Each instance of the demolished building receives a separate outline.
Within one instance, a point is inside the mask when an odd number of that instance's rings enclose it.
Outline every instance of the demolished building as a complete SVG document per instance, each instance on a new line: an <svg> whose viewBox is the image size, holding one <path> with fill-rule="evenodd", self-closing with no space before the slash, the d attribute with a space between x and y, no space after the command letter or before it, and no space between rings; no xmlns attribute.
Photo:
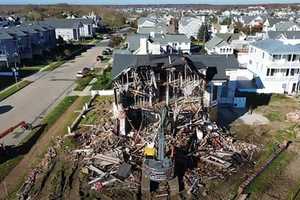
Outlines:
<svg viewBox="0 0 300 200"><path fill-rule="evenodd" d="M155 146L159 149L161 144L158 135L161 130L161 124L159 114L166 106L169 110L168 115L168 122L164 128L165 135L164 142L165 153L174 161L174 176L178 177L180 191L184 189L185 185L189 185L189 192L193 191L200 185L194 182L201 180L200 175L212 176L215 172L217 176L223 177L223 174L234 172L234 164L241 163L251 157L250 154L257 148L252 145L234 141L225 130L221 129L210 118L209 112L214 110L210 101L210 82L217 72L216 68L203 65L201 62L193 62L193 57L186 55L148 55L144 56L136 55L123 55L121 54L114 57L114 63L112 71L114 78L115 109L115 114L117 121L117 134L129 137L139 138L139 142L142 147ZM207 170L207 165L212 165L218 169L213 172ZM185 175L190 173L193 174L193 180L189 180ZM142 178L142 194L145 194L143 176Z"/></svg>
<svg viewBox="0 0 300 200"><path fill-rule="evenodd" d="M210 68L206 66L189 56L177 55L162 55L132 56L115 54L112 70L114 91L114 98L100 106L89 109L90 113L94 110L101 109L101 114L93 113L92 116L101 115L99 122L91 124L81 124L79 128L65 137L70 137L76 141L76 149L67 149L65 155L71 164L69 172L59 170L61 176L54 176L53 180L59 180L55 191L52 195L61 197L70 194L67 192L77 187L76 195L83 199L91 199L91 194L98 195L96 199L154 199L192 199L200 199L208 190L207 183L213 179L222 179L236 172L242 165L251 161L254 153L258 150L257 146L237 140L227 131L219 127L211 118L209 113L213 108L210 103L210 87L209 83L217 72L215 68ZM53 168L58 167L55 163L63 145L60 138L55 148L49 150L41 167L35 168L19 191L19 199L33 199L43 195L44 183L48 178ZM69 182L71 178L76 180ZM77 186L73 186L76 182Z"/></svg>

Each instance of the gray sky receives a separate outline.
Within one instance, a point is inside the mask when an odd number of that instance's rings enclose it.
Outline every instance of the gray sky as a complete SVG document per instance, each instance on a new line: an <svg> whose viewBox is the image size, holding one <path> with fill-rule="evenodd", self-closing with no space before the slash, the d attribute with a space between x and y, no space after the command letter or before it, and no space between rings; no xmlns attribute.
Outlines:
<svg viewBox="0 0 300 200"><path fill-rule="evenodd" d="M80 4L133 4L166 4L179 3L177 4L183 3L187 4L191 3L206 4L247 4L268 3L300 3L300 0L262 0L264 1L258 0L246 0L248 1L242 0L184 0L186 1L178 0L0 0L0 4L52 4L59 3Z"/></svg>

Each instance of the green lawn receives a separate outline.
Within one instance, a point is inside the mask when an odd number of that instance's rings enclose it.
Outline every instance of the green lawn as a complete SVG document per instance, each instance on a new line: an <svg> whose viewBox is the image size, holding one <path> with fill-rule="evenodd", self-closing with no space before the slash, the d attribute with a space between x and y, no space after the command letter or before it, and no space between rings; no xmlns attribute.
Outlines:
<svg viewBox="0 0 300 200"><path fill-rule="evenodd" d="M96 77L97 79L97 80L92 86L92 90L100 90L111 89L112 87L112 79L111 68L108 68L104 70L102 74Z"/></svg>
<svg viewBox="0 0 300 200"><path fill-rule="evenodd" d="M22 160L23 156L24 155L20 155L12 159L8 160L5 162L1 164L0 165L0 181L2 181L9 172Z"/></svg>
<svg viewBox="0 0 300 200"><path fill-rule="evenodd" d="M31 83L33 82L30 81L25 80L21 81L8 88L7 88L4 90L0 92L0 102L5 99L17 92Z"/></svg>
<svg viewBox="0 0 300 200"><path fill-rule="evenodd" d="M50 63L47 67L46 65L44 69L43 67L40 71L52 71L57 68L61 66L61 65L65 63L65 61L57 61Z"/></svg>
<svg viewBox="0 0 300 200"><path fill-rule="evenodd" d="M73 89L76 91L83 91L89 84L95 76L94 74L90 74L85 77L77 79L76 82L77 86Z"/></svg>
<svg viewBox="0 0 300 200"><path fill-rule="evenodd" d="M283 152L267 167L265 171L264 171L251 183L247 189L247 192L253 194L258 195L256 194L261 194L268 189L268 188L273 181L276 181L276 179L283 171L296 154L295 153L287 152Z"/></svg>
<svg viewBox="0 0 300 200"><path fill-rule="evenodd" d="M73 104L78 97L79 96L67 96L55 107L50 112L44 119L43 121L47 124L47 127L49 127L54 124L59 117Z"/></svg>

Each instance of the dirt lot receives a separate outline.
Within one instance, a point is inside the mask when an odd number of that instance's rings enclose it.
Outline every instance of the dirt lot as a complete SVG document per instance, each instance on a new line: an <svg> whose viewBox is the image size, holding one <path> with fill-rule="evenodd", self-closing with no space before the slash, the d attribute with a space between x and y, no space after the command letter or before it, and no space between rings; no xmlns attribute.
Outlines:
<svg viewBox="0 0 300 200"><path fill-rule="evenodd" d="M35 145L31 149L28 154L26 154L19 164L9 173L3 181L0 188L0 199L5 199L5 191L4 184L6 187L7 191L10 196L13 196L19 186L20 187L25 177L33 167L39 163L41 158L47 149L49 145L53 138L60 136L66 133L66 127L72 120L76 114L74 111L80 109L83 104L83 97L79 97L68 109L51 127L47 132L45 132Z"/></svg>
<svg viewBox="0 0 300 200"><path fill-rule="evenodd" d="M300 125L286 120L286 114L296 110L300 110L300 99L293 98L280 95L273 95L268 105L258 107L254 112L261 114L269 119L269 124L263 125L247 125L238 120L231 124L231 133L235 135L238 139L244 140L248 142L256 144L262 148L261 152L255 156L257 162L253 163L253 165L246 165L236 174L222 181L215 181L210 184L210 192L207 197L207 199L233 199L240 183L246 179L246 175L251 173L268 159L278 144L288 140L293 142L288 149L288 150L281 155L271 163L261 175L251 184L247 190L250 194L249 199L261 200L268 200L275 199L279 200L294 199L300 199L299 194L296 198L296 194L299 193L300 185L300 175L299 171L300 161Z"/></svg>

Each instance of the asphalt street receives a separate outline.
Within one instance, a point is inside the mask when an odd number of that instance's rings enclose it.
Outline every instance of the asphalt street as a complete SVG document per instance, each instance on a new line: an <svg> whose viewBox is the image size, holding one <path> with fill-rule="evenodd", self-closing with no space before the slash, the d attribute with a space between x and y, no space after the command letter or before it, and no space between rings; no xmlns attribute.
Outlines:
<svg viewBox="0 0 300 200"><path fill-rule="evenodd" d="M75 76L78 71L85 67L93 67L96 62L96 56L99 55L103 47L99 46L95 46L78 56L74 59L69 61L51 72L39 72L27 78L29 80L34 81L32 83L18 92L4 100L0 102L0 110L4 110L0 114L0 133L12 126L17 124L22 121L32 123L38 120L42 117L65 96L71 92L75 84L76 77ZM15 136L11 134L0 140L0 142L8 145L15 144L22 140L27 134L19 134Z"/></svg>

